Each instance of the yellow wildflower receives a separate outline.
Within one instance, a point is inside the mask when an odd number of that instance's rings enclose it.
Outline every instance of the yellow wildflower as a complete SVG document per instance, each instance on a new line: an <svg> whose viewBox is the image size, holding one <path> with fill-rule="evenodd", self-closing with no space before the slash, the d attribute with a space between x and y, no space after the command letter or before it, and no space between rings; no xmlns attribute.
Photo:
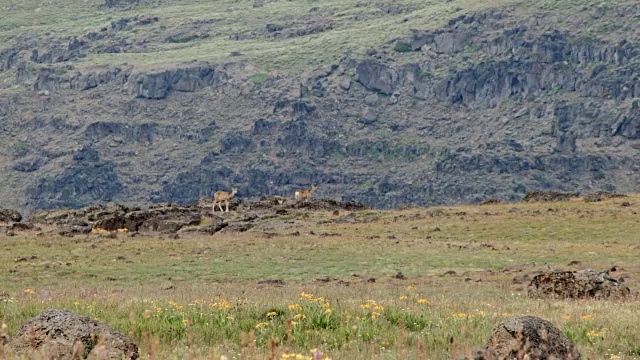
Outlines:
<svg viewBox="0 0 640 360"><path fill-rule="evenodd" d="M593 315L582 315L581 318L583 320L592 320L594 319Z"/></svg>
<svg viewBox="0 0 640 360"><path fill-rule="evenodd" d="M566 320L570 319L570 316L569 315L566 315L562 317L564 319L562 320Z"/></svg>
<svg viewBox="0 0 640 360"><path fill-rule="evenodd" d="M298 325L298 322L294 321L291 322L292 326L294 326Z"/></svg>
<svg viewBox="0 0 640 360"><path fill-rule="evenodd" d="M288 306L290 310L300 310L303 308L298 304L291 304Z"/></svg>
<svg viewBox="0 0 640 360"><path fill-rule="evenodd" d="M35 290L30 288L26 289L25 288L24 293L32 294L35 294Z"/></svg>
<svg viewBox="0 0 640 360"><path fill-rule="evenodd" d="M295 314L297 315L293 316L293 319L300 319L298 318L306 319L307 317L303 314Z"/></svg>
<svg viewBox="0 0 640 360"><path fill-rule="evenodd" d="M311 300L313 299L313 295L312 294L308 294L303 292L300 295L300 299L304 299Z"/></svg>
<svg viewBox="0 0 640 360"><path fill-rule="evenodd" d="M330 314L332 311L332 309L326 309L324 313L326 314Z"/></svg>
<svg viewBox="0 0 640 360"><path fill-rule="evenodd" d="M268 326L269 323L267 322L260 322L262 323L259 323L254 327L259 329L261 328L265 328L264 327Z"/></svg>
<svg viewBox="0 0 640 360"><path fill-rule="evenodd" d="M374 308L374 310L384 310L384 307L379 305L376 305Z"/></svg>
<svg viewBox="0 0 640 360"><path fill-rule="evenodd" d="M400 298L398 299L403 300L407 300L408 297L406 296L400 296Z"/></svg>
<svg viewBox="0 0 640 360"><path fill-rule="evenodd" d="M371 314L371 318L374 319L376 319L380 314L381 313L373 312Z"/></svg>
<svg viewBox="0 0 640 360"><path fill-rule="evenodd" d="M408 285L410 286L407 286L407 290L415 290L416 288L416 287L412 285Z"/></svg>
<svg viewBox="0 0 640 360"><path fill-rule="evenodd" d="M275 316L279 314L276 312L269 312L265 315L268 317Z"/></svg>
<svg viewBox="0 0 640 360"><path fill-rule="evenodd" d="M420 298L422 299L418 299L417 302L421 304L428 304L430 303L429 300L428 300L424 298Z"/></svg>

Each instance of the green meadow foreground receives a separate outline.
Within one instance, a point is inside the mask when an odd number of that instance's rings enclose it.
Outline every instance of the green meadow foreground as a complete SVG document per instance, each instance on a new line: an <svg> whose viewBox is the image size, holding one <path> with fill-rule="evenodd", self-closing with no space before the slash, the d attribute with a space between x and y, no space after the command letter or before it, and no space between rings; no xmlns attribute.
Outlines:
<svg viewBox="0 0 640 360"><path fill-rule="evenodd" d="M6 325L3 332L11 337L25 320L48 308L65 309L103 321L136 339L143 358L169 359L188 358L266 359L292 352L308 356L315 347L332 359L456 358L486 342L494 326L509 315L535 315L553 322L579 347L584 359L640 359L640 303L638 297L640 266L640 196L634 196L590 204L578 199L569 202L421 208L387 211L364 210L353 213L301 212L286 214L267 231L221 232L211 236L135 236L122 232L109 236L98 234L63 237L35 232L19 233L11 237L0 235L0 318ZM616 266L611 276L624 278L633 295L625 301L553 301L528 299L526 275L533 277L537 271L553 269L608 269Z"/></svg>

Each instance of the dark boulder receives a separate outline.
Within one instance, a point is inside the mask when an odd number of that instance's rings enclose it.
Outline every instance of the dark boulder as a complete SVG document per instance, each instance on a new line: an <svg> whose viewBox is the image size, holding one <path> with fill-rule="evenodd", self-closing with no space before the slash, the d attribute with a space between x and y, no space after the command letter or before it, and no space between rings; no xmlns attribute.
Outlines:
<svg viewBox="0 0 640 360"><path fill-rule="evenodd" d="M22 215L17 211L10 209L0 209L0 222L8 223L13 222L20 222L22 219Z"/></svg>
<svg viewBox="0 0 640 360"><path fill-rule="evenodd" d="M554 202L567 201L573 198L579 197L577 193L567 193L552 191L529 191L522 200L522 202Z"/></svg>
<svg viewBox="0 0 640 360"><path fill-rule="evenodd" d="M609 271L590 270L572 271L559 271L542 273L534 277L528 287L528 293L531 298L556 298L565 299L570 298L574 299L579 298L614 298L625 297L630 294L630 289L609 275Z"/></svg>
<svg viewBox="0 0 640 360"><path fill-rule="evenodd" d="M43 311L37 316L26 321L20 328L10 344L17 355L24 355L36 351L46 351L47 358L58 359L73 359L80 355L85 358L91 354L103 359L135 359L139 357L137 345L131 340L118 331L103 323L76 314L65 310L49 309Z"/></svg>
<svg viewBox="0 0 640 360"><path fill-rule="evenodd" d="M608 199L619 198L625 198L629 196L622 194L618 194L605 191L599 191L597 192L588 194L582 197L585 202L600 202Z"/></svg>
<svg viewBox="0 0 640 360"><path fill-rule="evenodd" d="M497 360L534 359L577 360L582 358L576 347L560 330L551 323L543 319L532 316L525 316L519 317L515 316L507 318L494 328L492 334L485 347L487 351L498 356L492 358Z"/></svg>

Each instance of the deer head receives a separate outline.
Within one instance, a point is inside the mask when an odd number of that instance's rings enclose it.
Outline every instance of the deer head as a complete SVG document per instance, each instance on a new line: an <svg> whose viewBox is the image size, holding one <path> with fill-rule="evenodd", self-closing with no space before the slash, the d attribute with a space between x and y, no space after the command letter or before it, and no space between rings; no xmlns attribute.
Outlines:
<svg viewBox="0 0 640 360"><path fill-rule="evenodd" d="M238 188L233 188L231 194L231 196L233 196L238 192Z"/></svg>

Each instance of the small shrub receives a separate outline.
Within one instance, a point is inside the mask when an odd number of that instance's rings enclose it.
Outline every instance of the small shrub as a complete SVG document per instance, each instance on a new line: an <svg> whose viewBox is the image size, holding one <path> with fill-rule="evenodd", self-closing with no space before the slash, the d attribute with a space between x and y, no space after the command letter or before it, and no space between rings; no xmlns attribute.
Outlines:
<svg viewBox="0 0 640 360"><path fill-rule="evenodd" d="M401 53L405 53L413 51L413 50L410 44L406 42L402 41L397 41L395 45L394 50Z"/></svg>
<svg viewBox="0 0 640 360"><path fill-rule="evenodd" d="M263 84L269 77L269 75L264 73L258 73L251 75L248 79L256 84Z"/></svg>
<svg viewBox="0 0 640 360"><path fill-rule="evenodd" d="M417 75L420 80L426 80L431 79L433 78L433 74L428 70L424 69L426 70L420 70Z"/></svg>
<svg viewBox="0 0 640 360"><path fill-rule="evenodd" d="M605 174L602 170L598 170L593 173L593 179L596 180L604 180L606 178Z"/></svg>
<svg viewBox="0 0 640 360"><path fill-rule="evenodd" d="M189 33L183 33L170 36L166 39L170 42L177 43L184 43L189 42L198 38L199 36L198 34L187 32Z"/></svg>

